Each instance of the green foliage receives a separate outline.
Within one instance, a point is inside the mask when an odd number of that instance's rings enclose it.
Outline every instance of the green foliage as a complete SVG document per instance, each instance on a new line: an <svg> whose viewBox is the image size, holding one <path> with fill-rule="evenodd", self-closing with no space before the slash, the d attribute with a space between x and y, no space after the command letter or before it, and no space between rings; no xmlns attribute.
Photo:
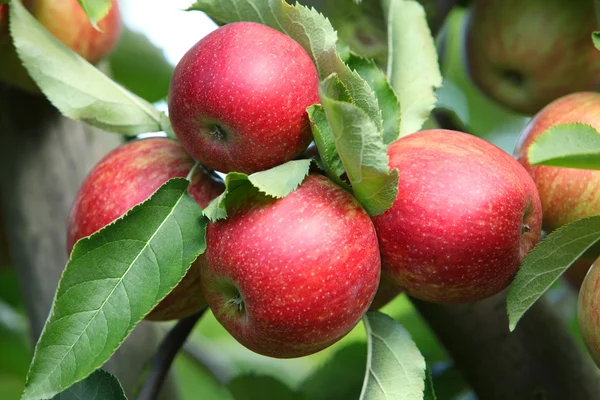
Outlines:
<svg viewBox="0 0 600 400"><path fill-rule="evenodd" d="M57 40L17 1L10 5L10 29L18 55L30 75L46 96L60 111L64 115L75 120L81 120L108 131L130 135L163 130L161 126L161 114L152 105L115 83L97 69Z"/></svg>
<svg viewBox="0 0 600 400"><path fill-rule="evenodd" d="M113 375L106 371L99 369L94 372L84 380L73 385L63 392L53 397L53 400L125 400L127 399L117 378Z"/></svg>
<svg viewBox="0 0 600 400"><path fill-rule="evenodd" d="M507 302L507 308L509 319L509 327L512 332L522 316L550 287L570 265L574 263L582 254L600 240L600 215L581 219L560 228L549 235L535 247L531 251L524 260L523 264L516 277L509 287Z"/></svg>
<svg viewBox="0 0 600 400"><path fill-rule="evenodd" d="M426 370L425 387L425 388L423 396L423 400L436 400L437 398L434 389L433 381L431 373L431 371L428 367Z"/></svg>
<svg viewBox="0 0 600 400"><path fill-rule="evenodd" d="M593 43L596 48L596 49L600 50L600 31L596 31L592 33L592 37Z"/></svg>
<svg viewBox="0 0 600 400"><path fill-rule="evenodd" d="M426 16L422 6L414 0L385 0L383 4L387 15L388 27L388 77L400 101L402 117L400 131L402 137L420 130L423 124L427 119L437 100L435 92L442 84L442 77L439 69L436 48L428 26Z"/></svg>
<svg viewBox="0 0 600 400"><path fill-rule="evenodd" d="M311 160L303 159L291 161L268 170L257 172L250 175L237 172L231 172L226 175L225 180L226 190L211 202L204 211L204 214L212 221L225 218L227 215L227 208L235 202L239 202L258 192L261 192L268 196L276 198L282 198L296 189L308 174L310 166Z"/></svg>
<svg viewBox="0 0 600 400"><path fill-rule="evenodd" d="M97 23L103 18L107 15L111 8L112 4L110 0L78 0L78 2L81 6L87 15L90 21L95 28L99 30Z"/></svg>
<svg viewBox="0 0 600 400"><path fill-rule="evenodd" d="M361 57L351 53L346 62L350 68L358 73L369 85L376 95L380 107L382 112L383 122L383 139L385 144L389 144L399 138L400 132L400 105L395 93L382 70L376 65L374 61Z"/></svg>
<svg viewBox="0 0 600 400"><path fill-rule="evenodd" d="M301 391L306 394L308 399L313 400L348 399L355 399L359 397L361 392L367 358L366 351L366 346L364 342L356 342L348 345L337 351L327 362L316 369L301 385Z"/></svg>
<svg viewBox="0 0 600 400"><path fill-rule="evenodd" d="M358 107L354 103L343 101L343 94L345 86L338 80L336 75L332 75L320 84L320 94L323 108L327 117L338 153L351 183L355 196L369 214L373 216L385 212L393 203L397 195L398 175L398 170L389 171L388 164L387 149L381 137L381 133L369 117Z"/></svg>
<svg viewBox="0 0 600 400"><path fill-rule="evenodd" d="M593 128L592 126L580 123L569 123L556 125L542 133L531 145L528 151L528 160L533 165L545 165L572 168L591 169L600 170L600 133Z"/></svg>
<svg viewBox="0 0 600 400"><path fill-rule="evenodd" d="M345 182L340 178L345 172L342 162L337 152L335 142L324 111L322 106L318 104L308 108L308 113L311 123L312 132L320 157L320 165L324 170L329 178L344 188L349 189Z"/></svg>
<svg viewBox="0 0 600 400"><path fill-rule="evenodd" d="M385 399L422 399L425 391L426 369L425 361L409 334L403 327L390 317L379 312L367 312L363 318L368 337L368 348L367 369L360 400Z"/></svg>
<svg viewBox="0 0 600 400"><path fill-rule="evenodd" d="M121 218L92 235L77 242L59 284L51 313L36 347L23 399L42 399L51 397L87 376L106 361L121 344L141 319L172 290L183 277L192 262L204 251L206 220L202 216L202 210L187 192L189 181L176 177L164 184L149 199L133 208Z"/></svg>
<svg viewBox="0 0 600 400"><path fill-rule="evenodd" d="M232 395L235 400L278 400L282 399L291 400L301 400L306 398L304 396L294 391L278 380L269 376L249 375L235 377L227 386Z"/></svg>
<svg viewBox="0 0 600 400"><path fill-rule="evenodd" d="M155 46L145 35L124 28L117 46L109 58L111 77L126 88L147 101L153 103L166 98L173 70L173 66L166 60L163 51Z"/></svg>
<svg viewBox="0 0 600 400"><path fill-rule="evenodd" d="M198 399L207 400L233 400L232 396L225 386L218 381L207 369L205 366L197 362L190 357L184 351L177 354L174 365L175 372L174 376L177 383L180 400L194 400Z"/></svg>

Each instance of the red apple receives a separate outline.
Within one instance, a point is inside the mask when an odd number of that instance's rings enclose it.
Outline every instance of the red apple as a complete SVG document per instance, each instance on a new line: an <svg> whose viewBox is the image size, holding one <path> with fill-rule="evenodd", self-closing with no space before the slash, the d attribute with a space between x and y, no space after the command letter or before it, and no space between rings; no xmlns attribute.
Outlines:
<svg viewBox="0 0 600 400"><path fill-rule="evenodd" d="M376 292L380 275L380 257L375 230L367 214L352 196L323 176L310 174L298 189L282 199L276 200L259 195L229 210L229 218L208 224L205 264L201 270L201 284L209 305L218 321L243 345L260 354L280 358L300 357L322 350L341 338L355 326L369 306Z"/></svg>
<svg viewBox="0 0 600 400"><path fill-rule="evenodd" d="M582 337L590 353L596 364L600 367L600 256L592 266L584 280L579 293L578 304L578 309L577 309L579 325Z"/></svg>
<svg viewBox="0 0 600 400"><path fill-rule="evenodd" d="M430 130L419 132L396 141L389 146L389 166L401 171L397 198L390 209L373 219L378 236L382 255L382 269L391 280L410 295L431 302L467 302L482 299L498 293L509 284L526 254L539 240L541 228L541 204L534 183L523 167L506 153L493 145L477 137L454 131L440 130Z"/></svg>
<svg viewBox="0 0 600 400"><path fill-rule="evenodd" d="M544 131L558 124L577 122L592 125L595 129L600 130L600 94L591 92L584 92L569 95L561 98L548 105L534 117L522 134L515 149L515 155L519 161L532 176L536 184L541 199L543 210L543 229L550 232L563 225L582 218L600 214L600 171L542 166L533 167L529 164L527 155L529 147Z"/></svg>
<svg viewBox="0 0 600 400"><path fill-rule="evenodd" d="M466 43L467 62L469 73L475 84L490 97L509 108L524 114L534 114L553 100L572 92L600 89L600 53L593 45L590 34L598 28L593 0L474 0L467 26Z"/></svg>
<svg viewBox="0 0 600 400"><path fill-rule="evenodd" d="M303 152L312 139L306 107L319 102L318 88L319 78L312 60L301 46L291 38L267 26L249 22L239 22L223 26L202 39L187 52L175 68L170 88L169 111L173 129L184 147L193 157L212 169L223 172L236 171L250 173L270 168L292 159Z"/></svg>
<svg viewBox="0 0 600 400"><path fill-rule="evenodd" d="M130 142L120 147L110 153L97 164L84 181L76 197L69 216L68 227L67 249L69 253L78 240L94 233L121 216L131 208L147 199L163 184L168 180L175 177L186 177L195 163L177 142L164 138L152 138ZM207 305L200 288L199 261L196 261L182 281L145 319L160 320L178 319L194 313ZM224 190L223 184L198 169L193 177L189 190L190 195L203 207Z"/></svg>
<svg viewBox="0 0 600 400"><path fill-rule="evenodd" d="M108 14L102 19L97 24L100 31L94 28L77 0L30 0L24 2L33 15L52 35L91 63L95 64L108 55L116 45L121 32L121 20L117 0L112 0L112 6ZM5 4L0 6L0 79L31 91L37 91L36 87L21 64L12 45L6 28L8 16L8 8Z"/></svg>

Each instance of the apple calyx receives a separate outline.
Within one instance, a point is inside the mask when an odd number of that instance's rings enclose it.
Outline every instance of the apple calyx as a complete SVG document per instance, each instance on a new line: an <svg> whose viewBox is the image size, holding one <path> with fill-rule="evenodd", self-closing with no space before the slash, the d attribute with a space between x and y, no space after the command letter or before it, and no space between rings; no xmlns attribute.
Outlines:
<svg viewBox="0 0 600 400"><path fill-rule="evenodd" d="M225 303L226 308L227 307L235 307L240 314L244 314L244 301L240 293L235 297L230 299Z"/></svg>
<svg viewBox="0 0 600 400"><path fill-rule="evenodd" d="M524 75L519 71L515 69L507 68L508 69L503 69L501 72L501 76L508 82L512 85L518 88L523 87L526 79Z"/></svg>
<svg viewBox="0 0 600 400"><path fill-rule="evenodd" d="M205 132L210 136L214 138L218 141L226 141L229 135L228 136L228 131L221 125L217 123L210 123L205 126Z"/></svg>

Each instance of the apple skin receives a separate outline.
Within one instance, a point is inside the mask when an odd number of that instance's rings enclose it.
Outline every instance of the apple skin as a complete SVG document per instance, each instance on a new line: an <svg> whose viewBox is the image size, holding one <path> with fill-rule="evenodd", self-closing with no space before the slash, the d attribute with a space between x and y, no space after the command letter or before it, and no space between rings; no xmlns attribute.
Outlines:
<svg viewBox="0 0 600 400"><path fill-rule="evenodd" d="M236 171L250 173L271 168L292 159L303 152L311 141L312 136L306 107L320 102L318 92L319 78L314 64L303 48L291 38L267 26L250 22L239 22L223 26L203 38L189 50L175 68L169 91L169 113L174 131L185 149L196 159L211 169L223 172Z"/></svg>
<svg viewBox="0 0 600 400"><path fill-rule="evenodd" d="M466 49L467 69L474 83L491 98L511 109L524 114L533 115L553 100L573 92L600 89L600 53L593 45L590 34L598 28L593 0L474 0L466 31Z"/></svg>
<svg viewBox="0 0 600 400"><path fill-rule="evenodd" d="M470 302L491 296L502 290L511 282L525 255L539 240L541 229L541 206L534 183L523 167L506 153L490 143L471 135L449 130L425 130L395 141L388 148L389 166L400 171L398 194L391 208L383 214L373 217L382 255L382 270L385 275L410 295L426 301L442 303Z"/></svg>
<svg viewBox="0 0 600 400"><path fill-rule="evenodd" d="M525 129L518 141L515 151L516 158L532 176L535 182L541 199L543 210L543 229L549 232L578 219L596 215L600 215L600 171L554 167L550 166L530 166L527 153L531 144L546 130L558 124L577 122L592 125L596 130L600 130L600 94L592 92L581 92L562 97L548 105L534 117Z"/></svg>
<svg viewBox="0 0 600 400"><path fill-rule="evenodd" d="M323 176L311 173L300 187L282 199L276 200L259 195L230 209L228 218L209 224L207 230L207 249L201 273L201 284L208 303L216 318L242 345L259 354L279 358L301 357L324 349L344 336L356 325L373 300L380 279L380 257L375 230L367 214L352 196Z"/></svg>
<svg viewBox="0 0 600 400"><path fill-rule="evenodd" d="M600 367L600 256L591 267L584 280L579 293L577 313L579 325L582 337L587 347L592 358L598 367Z"/></svg>
<svg viewBox="0 0 600 400"><path fill-rule="evenodd" d="M96 64L110 53L117 44L122 28L121 19L117 0L111 0L112 6L107 15L97 23L100 32L94 28L77 0L30 0L23 3L38 21L56 38L91 63ZM0 80L4 81L31 92L39 92L39 90L22 65L11 42L7 27L8 17L8 5L2 5L0 9Z"/></svg>
<svg viewBox="0 0 600 400"><path fill-rule="evenodd" d="M144 201L169 179L176 177L186 177L195 163L177 142L164 138L151 138L130 142L112 151L95 166L84 181L75 199L68 221L67 250L69 254L78 240L94 233L121 216L135 205ZM197 259L182 281L145 318L149 320L164 320L179 319L198 311L207 305L200 288L200 264ZM203 207L224 190L224 185L199 169L192 178L192 183L188 189L191 196Z"/></svg>

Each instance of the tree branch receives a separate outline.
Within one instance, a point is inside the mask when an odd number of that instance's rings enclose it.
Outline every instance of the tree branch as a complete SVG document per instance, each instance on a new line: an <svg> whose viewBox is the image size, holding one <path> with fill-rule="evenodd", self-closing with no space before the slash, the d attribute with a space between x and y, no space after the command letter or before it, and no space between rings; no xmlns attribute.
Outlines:
<svg viewBox="0 0 600 400"><path fill-rule="evenodd" d="M174 359L188 337L197 322L206 310L206 308L200 312L187 317L180 320L175 326L165 337L162 341L152 362L151 370L139 394L138 400L156 400L159 393Z"/></svg>
<svg viewBox="0 0 600 400"><path fill-rule="evenodd" d="M537 302L525 315L514 332L509 332L506 308L506 295L504 292L485 300L469 304L451 305L434 304L412 299L413 303L427 321L450 354L479 398L483 400L529 400L533 399L556 400L580 400L597 398L600 391L600 372L566 329L563 322L555 315L551 306L543 299Z"/></svg>

